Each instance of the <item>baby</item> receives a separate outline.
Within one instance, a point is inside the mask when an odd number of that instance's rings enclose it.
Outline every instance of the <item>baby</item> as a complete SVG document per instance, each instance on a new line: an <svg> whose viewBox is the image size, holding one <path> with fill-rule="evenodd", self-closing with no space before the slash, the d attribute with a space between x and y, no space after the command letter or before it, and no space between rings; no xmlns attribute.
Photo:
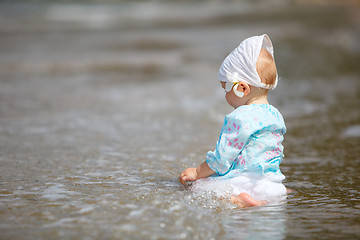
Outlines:
<svg viewBox="0 0 360 240"><path fill-rule="evenodd" d="M190 188L195 191L210 191L221 197L229 197L233 203L241 207L260 206L280 199L286 195L286 189L282 182L285 177L280 171L279 166L283 158L283 149L282 142L286 129L283 117L277 109L269 104L267 98L268 92L277 86L278 78L273 52L273 47L270 39L266 34L252 37L245 40L232 52L226 58L219 69L218 78L226 93L226 100L235 110L226 116L215 151L209 151L204 162L196 168L188 168L181 173L180 182L185 185L186 181L195 181Z"/></svg>

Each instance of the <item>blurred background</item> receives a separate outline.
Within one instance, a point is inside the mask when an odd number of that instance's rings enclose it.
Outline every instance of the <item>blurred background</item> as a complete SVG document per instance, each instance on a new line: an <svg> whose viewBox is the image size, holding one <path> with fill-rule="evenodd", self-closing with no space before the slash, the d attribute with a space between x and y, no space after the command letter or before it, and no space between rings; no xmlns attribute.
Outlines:
<svg viewBox="0 0 360 240"><path fill-rule="evenodd" d="M164 0L152 1L65 1L14 1L0 1L0 239L44 239L48 238L77 239L260 239L300 239L359 238L359 233L360 107L360 3L356 1L315 0L227 1L213 0L191 1ZM225 201L195 194L180 185L177 178L182 169L202 163L207 151L214 149L225 114L232 111L224 99L224 93L217 79L217 72L224 58L245 38L266 33L272 38L280 81L277 89L270 94L270 102L282 112L288 129L284 143L286 157L280 168L286 177L284 185L297 191L281 204L252 209L238 209Z"/></svg>

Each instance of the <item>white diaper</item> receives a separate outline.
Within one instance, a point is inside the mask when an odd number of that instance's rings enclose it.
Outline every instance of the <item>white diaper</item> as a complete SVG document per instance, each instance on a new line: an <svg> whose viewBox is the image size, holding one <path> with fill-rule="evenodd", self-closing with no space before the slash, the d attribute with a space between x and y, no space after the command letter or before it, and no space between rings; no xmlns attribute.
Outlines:
<svg viewBox="0 0 360 240"><path fill-rule="evenodd" d="M262 176L257 176L253 174L244 173L239 176L231 178L219 177L211 177L198 180L191 185L191 190L195 192L210 192L214 193L217 197L225 197L236 196L243 192L245 192L255 199L260 200L265 200L270 203L282 200L286 197L286 189L282 182L286 177L283 175L270 172Z"/></svg>

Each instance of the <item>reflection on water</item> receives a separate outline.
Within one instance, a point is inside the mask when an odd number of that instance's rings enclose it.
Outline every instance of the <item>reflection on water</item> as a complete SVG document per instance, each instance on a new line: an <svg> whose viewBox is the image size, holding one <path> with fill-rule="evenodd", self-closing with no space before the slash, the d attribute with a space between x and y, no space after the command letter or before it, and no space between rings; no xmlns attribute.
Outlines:
<svg viewBox="0 0 360 240"><path fill-rule="evenodd" d="M40 239L44 238L89 239L291 239L296 238L319 239L359 239L359 166L360 87L358 63L360 59L359 36L359 5L318 4L310 5L305 1L284 1L270 2L264 1L245 1L224 4L220 1L203 1L196 3L173 1L136 2L124 1L102 3L76 2L0 2L0 144L0 239ZM272 37L281 80L279 86L269 99L283 113L288 129L284 143L286 158L282 165L286 187L296 190L283 203L249 209L238 209L224 199L217 199L210 195L199 195L180 185L177 176L185 167L194 166L202 161L207 151L213 149L225 114L232 110L224 102L224 95L216 78L218 69L224 57L245 37L266 32Z"/></svg>

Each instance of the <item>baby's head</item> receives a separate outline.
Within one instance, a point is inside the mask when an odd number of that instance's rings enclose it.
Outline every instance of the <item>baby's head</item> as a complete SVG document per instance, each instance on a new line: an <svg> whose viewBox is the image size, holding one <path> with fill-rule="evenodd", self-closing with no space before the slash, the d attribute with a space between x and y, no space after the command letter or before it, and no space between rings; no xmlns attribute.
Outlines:
<svg viewBox="0 0 360 240"><path fill-rule="evenodd" d="M278 78L273 53L273 47L270 39L265 33L264 35L251 37L246 39L234 50L225 58L219 70L218 77L227 93L239 98L249 98L241 100L239 105L249 104L248 103L251 99L255 97L259 98L260 94L266 97L269 90L274 89L277 85ZM227 95L227 99L230 104L228 97Z"/></svg>
<svg viewBox="0 0 360 240"><path fill-rule="evenodd" d="M259 56L256 63L256 69L259 76L261 80L261 83L263 83L269 86L274 86L277 82L277 71L275 61L271 54L265 49L261 48Z"/></svg>

